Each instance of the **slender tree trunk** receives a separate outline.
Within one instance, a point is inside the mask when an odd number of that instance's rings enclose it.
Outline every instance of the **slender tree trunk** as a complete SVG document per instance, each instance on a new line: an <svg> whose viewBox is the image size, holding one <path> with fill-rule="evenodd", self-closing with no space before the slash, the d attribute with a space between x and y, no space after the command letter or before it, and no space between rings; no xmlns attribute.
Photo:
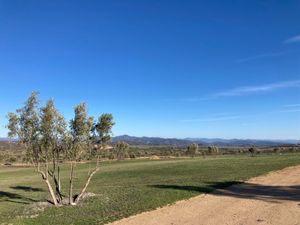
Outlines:
<svg viewBox="0 0 300 225"><path fill-rule="evenodd" d="M55 185L55 189L58 202L61 202L62 200L61 188L60 183L60 170L58 162L57 163L55 159L53 159L53 168L52 170L48 170L48 173L52 178Z"/></svg>
<svg viewBox="0 0 300 225"><path fill-rule="evenodd" d="M80 201L86 190L92 178L99 170L99 156L98 154L96 163L96 167L90 174L89 172L89 176L83 188L80 193L75 200L75 204L76 204Z"/></svg>
<svg viewBox="0 0 300 225"><path fill-rule="evenodd" d="M55 188L57 196L60 202L62 201L62 196L60 188L60 185L59 174L57 179L55 174L54 173L53 180L55 184Z"/></svg>
<svg viewBox="0 0 300 225"><path fill-rule="evenodd" d="M55 194L51 185L48 179L45 179L45 181L48 187L48 189L52 198L53 202L53 203L56 207L58 204L58 202L56 198Z"/></svg>
<svg viewBox="0 0 300 225"><path fill-rule="evenodd" d="M40 170L40 166L38 162L37 168L37 172L41 174L42 176L42 178L46 183L50 194L54 205L57 206L58 206L58 202L57 200L54 192L50 182L49 182L47 173L48 171L45 173L44 172ZM46 168L47 170L47 167Z"/></svg>
<svg viewBox="0 0 300 225"><path fill-rule="evenodd" d="M71 162L71 165L70 178L69 194L69 204L71 205L75 204L73 202L73 180L74 166L74 162Z"/></svg>
<svg viewBox="0 0 300 225"><path fill-rule="evenodd" d="M58 165L58 190L60 194L61 192L61 185L60 172L60 168Z"/></svg>
<svg viewBox="0 0 300 225"><path fill-rule="evenodd" d="M100 168L98 168L98 165L90 174L83 188L80 193L75 200L75 204L77 204L83 196L93 176L98 172Z"/></svg>

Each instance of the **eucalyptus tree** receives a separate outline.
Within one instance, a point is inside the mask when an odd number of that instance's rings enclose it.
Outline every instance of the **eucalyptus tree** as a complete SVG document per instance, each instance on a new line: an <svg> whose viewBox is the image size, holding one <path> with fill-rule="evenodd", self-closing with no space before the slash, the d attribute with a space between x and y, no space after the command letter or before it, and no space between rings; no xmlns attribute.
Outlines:
<svg viewBox="0 0 300 225"><path fill-rule="evenodd" d="M210 155L216 155L220 153L218 152L220 152L218 147L213 145L208 147L208 151Z"/></svg>
<svg viewBox="0 0 300 225"><path fill-rule="evenodd" d="M66 160L70 160L70 176L68 192L69 204L76 205L82 198L92 178L99 169L99 157L97 157L97 162L94 170L90 171L86 182L78 195L73 196L73 190L74 170L76 163L86 155L92 156L91 151L93 144L97 144L96 153L100 150L106 149L107 143L111 138L113 125L114 125L112 114L104 114L99 117L96 123L92 117L87 115L86 105L82 103L75 107L75 116L70 122L68 127L63 116L58 111L55 107L53 100L49 100L44 107L39 108L38 93L33 92L22 108L16 110L16 112L8 113L8 136L12 138L16 137L25 146L28 159L35 167L36 171L40 174L47 185L53 204L57 206L63 204L63 199L60 174L60 162ZM53 182L55 186L55 190L52 186Z"/></svg>
<svg viewBox="0 0 300 225"><path fill-rule="evenodd" d="M89 171L87 180L80 193L79 193L75 199L75 204L77 204L81 199L86 191L87 188L92 178L99 170L99 155L100 151L104 151L104 150L108 149L108 143L111 139L112 135L112 128L115 124L112 114L106 113L104 113L99 117L97 122L93 122L93 125L91 131L92 134L91 138L93 142L97 144L95 149L96 153L96 163L95 168L91 171ZM91 117L88 123L92 123Z"/></svg>
<svg viewBox="0 0 300 225"><path fill-rule="evenodd" d="M116 156L117 154L117 159L120 160L124 159L128 149L129 145L129 144L123 141L119 141L121 142L117 142L114 147L115 148Z"/></svg>
<svg viewBox="0 0 300 225"><path fill-rule="evenodd" d="M69 204L74 205L73 187L74 173L74 169L76 162L80 160L81 156L82 156L88 152L90 146L94 121L93 117L88 117L87 112L86 105L85 103L81 103L76 106L74 111L75 115L73 119L70 122L70 135L71 141L70 147L67 151L67 155L70 161L70 166L71 164L70 170L69 193Z"/></svg>
<svg viewBox="0 0 300 225"><path fill-rule="evenodd" d="M21 109L17 109L15 113L9 113L8 116L9 121L7 127L9 131L8 136L12 138L17 137L20 142L24 144L27 156L30 161L35 167L37 172L41 174L42 178L46 183L54 205L59 205L59 200L56 195L49 179L49 173L54 178L55 171L50 172L49 167L50 162L56 161L57 154L52 154L59 149L57 139L61 130L64 129L62 123L63 123L63 119L56 110L54 106L53 101L49 101L46 106L46 107L41 110L39 109L38 94L37 92L33 92Z"/></svg>
<svg viewBox="0 0 300 225"><path fill-rule="evenodd" d="M95 125L96 137L96 141L99 145L100 143L100 149L105 149L105 148L107 144L111 139L112 133L112 128L115 124L113 120L113 118L112 114L104 113L106 114L102 114L98 119L97 123Z"/></svg>
<svg viewBox="0 0 300 225"><path fill-rule="evenodd" d="M66 123L64 117L59 113L55 107L53 100L49 100L45 107L41 108L40 123L40 127L39 132L41 149L44 151L44 155L47 168L47 172L53 179L56 189L57 198L60 203L62 199L61 187L60 170L60 166L59 161L64 158L64 154L63 150L65 142L66 135ZM48 162L52 162L52 169L48 168Z"/></svg>
<svg viewBox="0 0 300 225"><path fill-rule="evenodd" d="M254 157L258 152L257 148L253 146L254 147L252 147L247 150L251 153L251 157Z"/></svg>
<svg viewBox="0 0 300 225"><path fill-rule="evenodd" d="M69 158L71 161L70 177L69 196L69 205L76 205L80 201L84 194L92 178L99 170L99 151L106 149L107 145L111 138L112 132L112 128L115 123L113 121L113 116L110 114L103 114L99 117L97 122L95 122L93 117L88 117L87 111L86 104L82 103L76 106L74 111L75 113L74 119L70 120L71 147L68 151ZM82 155L89 154L91 158L91 148L94 143L97 145L94 149L96 153L96 163L95 167L91 172L89 169L87 181L86 180L85 184L78 195L73 196L73 190L74 168L77 162Z"/></svg>
<svg viewBox="0 0 300 225"><path fill-rule="evenodd" d="M187 154L191 156L191 157L195 157L195 156L197 152L199 147L198 146L196 143L192 143L194 144L190 144L187 148Z"/></svg>

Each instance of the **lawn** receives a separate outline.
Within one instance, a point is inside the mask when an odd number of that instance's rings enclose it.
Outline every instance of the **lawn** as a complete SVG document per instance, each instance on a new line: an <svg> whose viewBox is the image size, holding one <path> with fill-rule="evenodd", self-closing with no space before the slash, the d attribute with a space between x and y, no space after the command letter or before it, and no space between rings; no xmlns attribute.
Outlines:
<svg viewBox="0 0 300 225"><path fill-rule="evenodd" d="M101 171L93 178L88 191L97 194L75 207L66 206L57 208L51 207L34 217L30 218L32 203L44 201L47 197L46 187L39 175L34 172L32 168L0 167L0 224L36 224L41 225L46 224L75 225L102 224L145 211L151 210L174 202L208 192L217 187L221 187L275 170L286 167L300 164L300 154L287 154L283 155L263 155L255 157L243 156L232 156L209 158L155 160L133 160L118 162L103 162ZM79 190L86 178L89 165L79 164L76 168L75 192ZM65 170L68 165L64 165L62 175L66 186L68 181L68 175Z"/></svg>

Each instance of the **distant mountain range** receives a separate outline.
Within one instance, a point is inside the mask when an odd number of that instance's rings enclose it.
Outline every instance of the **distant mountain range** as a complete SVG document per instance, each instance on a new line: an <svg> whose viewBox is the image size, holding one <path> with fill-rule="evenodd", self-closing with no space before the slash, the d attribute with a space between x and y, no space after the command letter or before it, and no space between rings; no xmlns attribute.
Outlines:
<svg viewBox="0 0 300 225"><path fill-rule="evenodd" d="M0 136L0 141L11 141L15 139L13 139L7 138L1 137Z"/></svg>
<svg viewBox="0 0 300 225"><path fill-rule="evenodd" d="M168 146L166 145L177 146L186 146L192 143L196 143L200 145L207 145L228 146L270 146L290 144L300 144L300 140L288 139L290 140L276 140L244 139L233 139L211 138L186 138L182 139L174 138L149 137L139 137L126 135L117 136L112 138L112 142L124 141L131 145L163 145ZM16 141L16 139L2 138L0 136L0 141Z"/></svg>
<svg viewBox="0 0 300 225"><path fill-rule="evenodd" d="M126 135L123 135L119 136L113 137L112 141L115 142L120 141L124 141L132 145L168 145L181 146L185 146L190 144L193 143L192 141L183 139L170 138L150 137L138 137Z"/></svg>
<svg viewBox="0 0 300 225"><path fill-rule="evenodd" d="M273 145L292 144L300 144L300 140L271 140L249 139L236 139L206 138L189 138L181 139L171 138L149 137L138 137L126 135L120 135L122 136L117 136L113 138L113 142L124 141L132 145L166 145L181 146L185 146L192 143L195 143L203 145L207 145L230 146L249 146L253 145L258 146L269 146Z"/></svg>

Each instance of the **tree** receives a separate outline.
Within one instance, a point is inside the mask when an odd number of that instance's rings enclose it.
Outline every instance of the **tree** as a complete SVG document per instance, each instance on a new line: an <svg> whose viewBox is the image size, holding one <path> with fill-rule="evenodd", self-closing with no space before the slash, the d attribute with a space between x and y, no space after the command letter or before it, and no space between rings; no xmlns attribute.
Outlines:
<svg viewBox="0 0 300 225"><path fill-rule="evenodd" d="M115 146L115 150L116 154L118 160L122 160L124 159L126 154L127 154L127 152L129 145L128 143L121 141L122 142L117 142Z"/></svg>
<svg viewBox="0 0 300 225"><path fill-rule="evenodd" d="M99 169L99 159L97 151L106 148L106 144L110 139L112 134L111 129L114 124L112 114L104 114L100 116L96 124L93 118L87 115L86 105L82 103L75 107L75 118L71 120L68 128L64 118L55 107L53 99L46 102L45 107L39 108L38 93L33 92L22 108L18 109L13 113L8 113L8 136L12 138L17 137L20 142L25 145L27 158L35 167L37 172L40 174L47 185L53 204L57 206L63 204L63 199L60 175L60 162L65 159L70 160L70 176L68 193L69 205L76 205L82 198L92 178ZM89 159L92 160L92 149L95 143L99 144L100 148L96 150L97 162L94 170L89 171L87 181L79 194L74 196L73 191L74 172L76 164L83 155L89 155ZM55 186L55 191L52 185L53 183Z"/></svg>
<svg viewBox="0 0 300 225"><path fill-rule="evenodd" d="M52 125L58 121L54 121L58 118L51 117L48 115L55 112L50 111L55 109L53 104L51 108L53 109L49 110L50 106L49 105L45 107L41 114L38 107L38 92L33 92L26 102L22 108L17 109L15 113L9 113L8 116L9 121L7 127L9 131L8 136L12 138L17 137L20 142L23 143L26 149L26 153L31 162L35 167L37 172L41 174L42 178L46 183L54 205L58 205L59 203L49 179L49 164L54 156L49 149L51 145L52 131L48 130L54 128L50 125Z"/></svg>
<svg viewBox="0 0 300 225"><path fill-rule="evenodd" d="M273 152L277 154L281 152L281 148L279 147L277 147L273 149Z"/></svg>
<svg viewBox="0 0 300 225"><path fill-rule="evenodd" d="M67 151L67 155L70 161L71 161L70 165L70 169L69 192L69 205L75 205L73 193L74 168L76 166L76 162L79 161L81 156L88 151L90 146L93 127L94 122L92 117L88 117L87 112L86 105L85 103L81 103L74 108L75 117L70 121L70 147Z"/></svg>
<svg viewBox="0 0 300 225"><path fill-rule="evenodd" d="M202 157L205 158L206 158L206 154L204 150L202 150L201 153Z"/></svg>
<svg viewBox="0 0 300 225"><path fill-rule="evenodd" d="M187 147L187 155L190 155L191 157L195 157L196 154L198 150L198 145L195 143L191 144Z"/></svg>
<svg viewBox="0 0 300 225"><path fill-rule="evenodd" d="M79 111L82 111L82 115L81 117L86 119L80 119L85 122L78 123L79 128L80 127L85 123L87 128L84 129L86 129L86 133L84 136L88 137L88 133L90 135L88 139L84 138L83 139L84 145L82 146L87 145L88 147L91 143L91 141L92 141L98 144L96 149L96 165L94 169L88 173L88 178L84 186L81 191L78 195L74 197L74 202L70 203L72 204L76 204L80 201L84 194L92 178L99 170L99 151L102 151L108 149L107 143L111 140L112 132L112 127L114 126L115 122L114 123L112 114L108 114L106 113L101 115L96 123L95 124L91 116L87 119L85 107ZM76 108L75 110L75 119L76 117ZM89 141L84 141L84 140L88 140ZM76 125L74 128L76 129Z"/></svg>
<svg viewBox="0 0 300 225"><path fill-rule="evenodd" d="M39 132L41 149L43 150L47 169L47 173L51 176L54 182L56 191L57 199L58 203L62 201L63 199L61 191L60 168L59 161L62 157L63 152L63 148L66 135L66 123L64 117L59 113L55 107L53 100L49 100L46 104L46 106L41 109L40 119ZM52 164L52 169L49 168L49 162L53 163Z"/></svg>
<svg viewBox="0 0 300 225"><path fill-rule="evenodd" d="M254 157L257 152L257 149L254 147L249 148L248 150L251 154L252 157Z"/></svg>
<svg viewBox="0 0 300 225"><path fill-rule="evenodd" d="M115 124L113 120L113 118L112 114L104 113L106 114L102 114L98 119L98 121L95 125L96 137L96 141L99 145L100 143L100 150L102 147L102 149L106 146L108 141L110 141L112 134L112 128Z"/></svg>
<svg viewBox="0 0 300 225"><path fill-rule="evenodd" d="M219 148L216 146L209 146L208 149L209 154L214 155L219 154Z"/></svg>

